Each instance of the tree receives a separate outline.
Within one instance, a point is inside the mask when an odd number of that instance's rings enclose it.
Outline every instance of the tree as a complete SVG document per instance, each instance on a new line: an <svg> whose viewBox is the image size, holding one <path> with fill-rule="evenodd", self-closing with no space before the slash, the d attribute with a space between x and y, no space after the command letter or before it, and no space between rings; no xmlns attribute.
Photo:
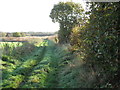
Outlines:
<svg viewBox="0 0 120 90"><path fill-rule="evenodd" d="M66 3L62 2L60 2L56 5L54 5L53 9L51 11L50 16L53 22L58 22L60 25L60 29L58 33L59 44L60 43L67 43L69 42L69 38L71 33L72 28L76 25L80 23L78 22L83 19L84 15L83 17L83 11L84 11L81 5L79 4L78 4L71 2L64 2Z"/></svg>
<svg viewBox="0 0 120 90"><path fill-rule="evenodd" d="M118 80L120 79L120 61L118 58L119 54L118 49L120 47L119 42L120 44L120 39L119 41L118 36L120 29L119 19L120 15L120 3L110 2L108 3L91 3L90 10L91 8L90 22L89 26L88 37L92 37L88 40L92 43L90 43L91 53L93 53L95 58L94 57L95 63L99 63L99 65L107 72L105 73L110 73L108 82L107 81L106 84L107 86L107 83L111 84L114 87L118 87L120 85Z"/></svg>
<svg viewBox="0 0 120 90"><path fill-rule="evenodd" d="M0 32L0 37L5 37L6 36L6 32Z"/></svg>
<svg viewBox="0 0 120 90"><path fill-rule="evenodd" d="M23 32L21 32L21 37L25 37L27 35Z"/></svg>
<svg viewBox="0 0 120 90"><path fill-rule="evenodd" d="M105 3L95 2L91 2L90 5L90 12L87 12L90 14L89 17L88 23L82 28L74 28L73 31L71 40L73 48L77 49L78 50L80 55L82 55L83 52L84 59L92 68L95 71L93 72L97 72L96 76L97 80L98 83L94 86L97 87L120 87L119 81L120 79L120 61L118 58L118 57L120 54L118 50L120 41L118 38L118 36L120 29L119 19L120 15L120 4L118 3L113 2ZM100 68L102 69L97 71L97 70L96 66ZM108 78L103 77L103 76L107 76ZM102 79L102 83L101 81ZM101 76L98 76L99 75Z"/></svg>
<svg viewBox="0 0 120 90"><path fill-rule="evenodd" d="M21 37L21 33L19 32L14 32L13 35L13 37Z"/></svg>

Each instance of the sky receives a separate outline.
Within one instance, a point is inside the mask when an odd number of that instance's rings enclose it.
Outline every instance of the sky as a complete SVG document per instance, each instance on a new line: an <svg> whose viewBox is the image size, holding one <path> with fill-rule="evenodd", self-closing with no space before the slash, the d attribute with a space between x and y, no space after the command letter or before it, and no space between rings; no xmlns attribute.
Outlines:
<svg viewBox="0 0 120 90"><path fill-rule="evenodd" d="M54 5L55 4L59 3L61 1L65 2L68 1L72 1L70 0L0 0L0 32L54 32L59 30L59 24L57 23L53 23L50 17L49 16L52 9ZM83 7L84 9L85 7L84 2L81 0L71 0L74 2L81 3Z"/></svg>

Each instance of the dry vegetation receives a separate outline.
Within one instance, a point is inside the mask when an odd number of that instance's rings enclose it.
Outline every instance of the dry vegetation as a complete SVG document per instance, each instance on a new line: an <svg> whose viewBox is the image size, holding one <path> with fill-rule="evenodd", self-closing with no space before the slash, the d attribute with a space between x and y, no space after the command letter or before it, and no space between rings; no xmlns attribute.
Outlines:
<svg viewBox="0 0 120 90"><path fill-rule="evenodd" d="M54 40L55 37L57 37L57 35L52 35L54 36L33 36L19 37L1 37L1 40L4 41L8 41L13 42L11 41L15 42L19 42L29 41L33 40L31 41L37 40L41 40L45 39Z"/></svg>

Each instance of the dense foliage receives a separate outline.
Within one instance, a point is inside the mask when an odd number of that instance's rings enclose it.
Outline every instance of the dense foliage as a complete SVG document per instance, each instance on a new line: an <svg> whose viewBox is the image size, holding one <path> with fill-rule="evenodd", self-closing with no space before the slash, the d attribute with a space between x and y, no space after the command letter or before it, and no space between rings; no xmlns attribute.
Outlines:
<svg viewBox="0 0 120 90"><path fill-rule="evenodd" d="M119 16L120 11L119 10L120 7L119 3L89 3L90 5L90 10L91 11L87 12L90 16L89 17L88 23L87 23L81 27L77 27L73 28L73 31L71 35L71 44L73 45L73 49L77 49L79 53L83 55L86 62L87 63L91 64L92 69L93 67L94 72L97 72L96 79L97 77L97 83L99 83L94 86L97 87L118 87L120 82L119 81L118 79L120 79L119 76L120 75L119 66L120 62L118 58L118 54L119 54L118 50L120 41L119 42L118 35L120 30L119 21ZM102 71L96 71L96 66L102 69L100 70ZM101 76L105 75L108 77L106 78Z"/></svg>
<svg viewBox="0 0 120 90"><path fill-rule="evenodd" d="M83 11L84 11L81 5L80 4L72 3L74 2L69 2L63 3L65 2L61 2L56 5L54 5L53 9L51 11L50 16L53 22L58 22L60 25L60 29L58 33L59 43L67 43L69 42L69 38L72 28L77 24L79 24L79 21L83 19L84 15L83 17Z"/></svg>
<svg viewBox="0 0 120 90"><path fill-rule="evenodd" d="M80 20L77 21L78 17L82 16L81 15L82 11L78 14L76 16L73 13L74 19L71 19L71 14L70 12L74 9L75 11L74 7L70 7L73 9L66 8L68 3L60 3L57 5L55 5L51 12L51 17L54 22L59 22L60 24L60 29L58 34L59 36L58 38L60 42L61 43L68 42L66 43L70 42L71 46L72 47L68 49L73 53L77 55L76 56L80 58L78 59L86 63L85 66L85 68L90 68L87 70L92 73L91 83L93 84L85 85L89 82L90 78L88 79L90 73L86 77L84 80L87 80L87 82L83 82L81 87L94 87L98 88L109 87L119 87L120 83L120 70L119 72L120 66L119 68L120 62L118 58L119 54L119 53L118 49L120 45L119 46L120 40L119 41L118 36L120 29L119 21L120 11L120 4L118 3L113 2L101 3L96 2L94 3L87 3L88 7L89 5L89 10L87 11L85 16L89 16L88 17L87 21L85 17L82 17L82 21ZM70 5L77 5L72 2L70 2ZM85 70L87 69L83 69L84 73L89 73ZM69 29L69 35L68 33L67 29L68 31ZM81 69L81 67L78 68ZM78 9L81 10L80 8ZM76 18L77 16L77 19L75 19ZM70 20L70 25L69 23Z"/></svg>

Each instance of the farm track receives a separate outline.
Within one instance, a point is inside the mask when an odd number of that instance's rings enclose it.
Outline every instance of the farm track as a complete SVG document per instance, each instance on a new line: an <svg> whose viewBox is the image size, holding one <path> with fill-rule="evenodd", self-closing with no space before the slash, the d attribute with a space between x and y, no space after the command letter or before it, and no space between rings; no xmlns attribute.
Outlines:
<svg viewBox="0 0 120 90"><path fill-rule="evenodd" d="M39 62L36 64L28 75L26 75L24 82L22 82L19 86L19 88L26 88L27 85L27 87L30 86L31 88L35 88L42 87L42 88L47 87L47 83L46 79L49 75L51 71L50 69L53 69L50 67L51 61L52 63L53 58L52 58L54 54L53 51L54 51L54 47L53 43L49 42L49 46L47 47L45 47L42 57L40 61L41 62ZM32 83L31 85L30 77L33 77ZM35 81L34 81L37 76L37 79L39 80ZM39 55L38 58L40 57Z"/></svg>
<svg viewBox="0 0 120 90"><path fill-rule="evenodd" d="M1 86L6 87L11 87L11 86L13 82L14 87L13 85L12 87L17 88L22 86L27 80L27 78L33 70L35 66L37 66L40 61L41 61L44 56L46 50L46 46L41 46L43 47L39 46L41 47L36 48L36 50L30 54L29 58L28 58L16 66L12 71L12 72L6 74L8 74L6 78L4 79L3 79L2 83L3 81L3 85ZM15 79L17 78L21 80L19 80ZM12 82L11 79L14 79ZM8 80L8 82L5 81ZM16 81L16 85L15 83Z"/></svg>
<svg viewBox="0 0 120 90"><path fill-rule="evenodd" d="M31 74L33 71L36 65L37 66L39 64L40 60L42 60L46 51L46 47L43 47L43 48L42 52L38 52L41 54L38 54L37 58L36 56L36 64L32 66L29 72L25 73L25 76L23 81L19 84L18 88L21 88L25 83L26 81L27 83L28 78Z"/></svg>
<svg viewBox="0 0 120 90"><path fill-rule="evenodd" d="M25 59L19 64L17 64L17 67L13 69L10 73L7 73L8 77L3 80L3 85L2 83L3 88L9 88L7 87L16 88L44 88L49 87L47 88L57 86L57 76L55 74L58 66L58 62L60 58L59 58L60 56L58 51L62 51L61 50L55 51L59 48L55 46L55 43L49 40L46 41L44 41L44 42L41 46L37 47L35 51L33 52L32 53L28 58L28 55L26 59L26 57L24 57ZM45 44L47 43L48 45Z"/></svg>

